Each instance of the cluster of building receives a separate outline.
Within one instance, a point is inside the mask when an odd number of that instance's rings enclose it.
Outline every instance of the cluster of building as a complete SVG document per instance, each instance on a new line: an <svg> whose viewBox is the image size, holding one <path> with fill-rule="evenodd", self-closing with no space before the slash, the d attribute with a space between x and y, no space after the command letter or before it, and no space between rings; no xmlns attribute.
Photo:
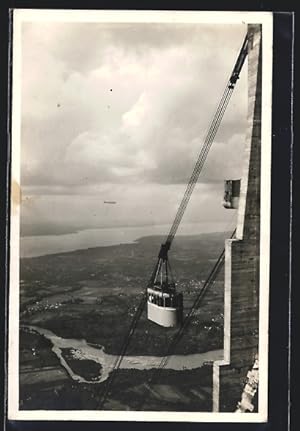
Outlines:
<svg viewBox="0 0 300 431"><path fill-rule="evenodd" d="M63 305L61 302L50 303L46 302L42 302L36 301L34 305L30 306L29 305L23 313L25 315L31 315L37 312L46 311L50 310L57 309Z"/></svg>

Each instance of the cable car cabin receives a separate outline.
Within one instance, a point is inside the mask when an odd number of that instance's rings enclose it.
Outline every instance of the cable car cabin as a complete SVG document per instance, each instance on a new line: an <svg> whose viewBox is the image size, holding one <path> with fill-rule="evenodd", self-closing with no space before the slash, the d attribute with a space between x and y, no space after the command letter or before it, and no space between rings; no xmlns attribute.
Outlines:
<svg viewBox="0 0 300 431"><path fill-rule="evenodd" d="M224 183L224 195L223 206L227 209L237 209L239 204L240 188L240 180L225 180Z"/></svg>
<svg viewBox="0 0 300 431"><path fill-rule="evenodd" d="M183 307L183 298L182 294L175 291L175 283L173 287L170 283L166 288L162 290L158 282L156 286L154 283L153 287L147 289L148 296L147 301L147 307L148 319L156 323L161 326L168 327L174 327L182 323Z"/></svg>

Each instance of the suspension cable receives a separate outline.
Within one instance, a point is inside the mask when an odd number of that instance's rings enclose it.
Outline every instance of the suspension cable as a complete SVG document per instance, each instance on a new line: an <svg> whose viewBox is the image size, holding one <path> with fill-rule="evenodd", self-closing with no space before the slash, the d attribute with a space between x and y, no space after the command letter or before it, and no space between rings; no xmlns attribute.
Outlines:
<svg viewBox="0 0 300 431"><path fill-rule="evenodd" d="M208 154L217 132L227 107L234 89L226 87L222 98L212 122L209 131L202 147L195 166L187 186L182 200L178 209L173 223L170 230L167 238L167 242L171 245L187 206L205 162Z"/></svg>
<svg viewBox="0 0 300 431"><path fill-rule="evenodd" d="M141 316L147 301L147 291L145 290L131 322L128 333L121 348L120 352L116 359L112 369L111 375L104 390L99 404L99 408L102 409L106 400L108 395L110 394L110 390L115 379L117 372L119 369L125 355L130 342L138 322Z"/></svg>
<svg viewBox="0 0 300 431"><path fill-rule="evenodd" d="M150 381L148 381L148 385L155 384L155 382L159 380L162 370L166 366L178 343L181 339L185 330L189 324L196 310L200 306L203 299L208 290L215 280L224 264L225 258L225 249L223 249L210 273L207 278L195 300L189 312L186 316L181 327L175 335L169 345L165 355L161 360L157 368L156 368ZM146 398L142 399L139 408L141 410L148 398L147 396ZM231 235L230 239L234 238L236 232L236 228Z"/></svg>
<svg viewBox="0 0 300 431"><path fill-rule="evenodd" d="M212 144L220 125L233 91L235 85L244 62L247 55L247 48L248 40L246 35L237 60L228 82L224 91L220 102L215 113L199 155L188 184L185 191L184 196L178 209L175 218L168 235L166 243L168 251L173 240L187 206L190 198L203 167ZM127 335L122 346L121 352L116 360L112 370L112 375L101 398L100 404L100 408L102 408L105 402L113 381L125 355L133 334L147 301L147 291L145 290L139 305L135 313ZM156 265L153 272L147 287L153 280L157 269Z"/></svg>

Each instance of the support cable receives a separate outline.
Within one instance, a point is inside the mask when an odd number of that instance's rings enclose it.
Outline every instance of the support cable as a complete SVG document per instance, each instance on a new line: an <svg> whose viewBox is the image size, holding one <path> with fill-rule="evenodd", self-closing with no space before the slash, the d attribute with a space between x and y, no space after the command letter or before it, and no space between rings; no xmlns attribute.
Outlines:
<svg viewBox="0 0 300 431"><path fill-rule="evenodd" d="M171 245L183 216L193 191L203 167L210 149L215 137L225 112L231 97L233 90L226 87L226 89L210 127L209 131L197 160L197 161L185 191L183 198L181 202L167 238L167 242Z"/></svg>
<svg viewBox="0 0 300 431"><path fill-rule="evenodd" d="M215 115L209 130L208 137L205 141L192 174L190 180L170 231L167 241L171 244L177 231L178 227L188 203L205 161L210 148L230 99L233 90L226 87L222 98L217 110L217 118ZM100 408L102 408L111 386L115 377L116 372L119 368L125 355L132 336L134 332L139 319L142 313L147 300L147 292L145 291L131 323L129 330L119 355L116 359L112 372L112 375L102 397L100 404ZM159 269L156 265L148 285L148 287L152 283ZM160 265L162 261L158 260L158 265Z"/></svg>
<svg viewBox="0 0 300 431"><path fill-rule="evenodd" d="M210 273L207 278L195 300L189 312L186 316L184 320L182 325L178 331L174 336L171 342L168 347L167 351L165 355L158 366L155 370L153 375L150 381L148 381L148 386L160 380L162 370L165 368L177 345L181 339L185 330L190 323L193 316L197 308L199 308L204 297L210 287L216 279L220 271L223 266L225 259L225 249L223 249ZM139 410L141 410L146 402L148 398L144 398L139 406ZM236 232L236 228L231 235L230 239L234 238Z"/></svg>
<svg viewBox="0 0 300 431"><path fill-rule="evenodd" d="M231 75L224 91L222 97L212 121L208 132L194 168L180 205L168 235L165 245L162 246L165 253L167 253L175 236L190 198L203 167L210 149L219 127L230 99L235 85L247 55L247 51L248 39L246 34L243 44ZM147 292L145 291L131 323L128 333L123 343L120 355L116 360L112 371L112 375L101 398L100 407L101 409L105 402L113 381L125 355L129 344L145 305L147 301ZM159 264L156 264L150 280L148 284L153 282Z"/></svg>

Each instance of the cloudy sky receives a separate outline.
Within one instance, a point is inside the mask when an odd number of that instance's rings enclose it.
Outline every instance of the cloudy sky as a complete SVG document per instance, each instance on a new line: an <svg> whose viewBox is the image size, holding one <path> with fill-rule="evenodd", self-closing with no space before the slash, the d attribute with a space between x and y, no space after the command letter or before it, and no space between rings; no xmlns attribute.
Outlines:
<svg viewBox="0 0 300 431"><path fill-rule="evenodd" d="M22 109L21 164L22 204L21 218L23 235L57 233L95 227L136 226L172 223L210 122L243 41L246 29L243 25L165 24L50 23L28 22L22 24ZM247 102L247 75L245 66L185 216L183 222L218 222L228 219L230 211L222 209L224 178L239 178L245 134ZM117 201L116 205L103 204L105 200Z"/></svg>

